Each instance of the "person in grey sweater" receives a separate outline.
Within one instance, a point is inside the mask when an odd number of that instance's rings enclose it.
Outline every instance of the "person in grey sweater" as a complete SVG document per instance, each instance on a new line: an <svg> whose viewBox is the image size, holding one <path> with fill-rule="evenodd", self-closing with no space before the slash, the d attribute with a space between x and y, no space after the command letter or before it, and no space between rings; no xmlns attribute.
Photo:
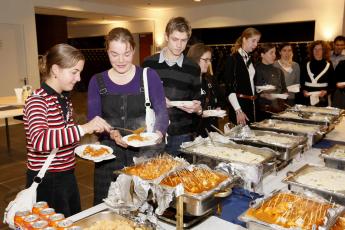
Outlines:
<svg viewBox="0 0 345 230"><path fill-rule="evenodd" d="M300 90L300 68L299 64L293 61L293 52L292 45L289 43L284 43L279 46L278 51L280 55L280 59L276 61L273 65L273 66L278 68L281 69L284 75L286 86L288 90L289 94L289 96L287 102L290 105L294 105L296 102L296 96L297 94Z"/></svg>

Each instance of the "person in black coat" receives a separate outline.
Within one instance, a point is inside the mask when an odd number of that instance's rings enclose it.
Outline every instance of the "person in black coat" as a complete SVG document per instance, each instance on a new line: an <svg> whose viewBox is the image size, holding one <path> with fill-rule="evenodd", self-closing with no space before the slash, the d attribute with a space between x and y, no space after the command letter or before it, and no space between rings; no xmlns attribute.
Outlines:
<svg viewBox="0 0 345 230"><path fill-rule="evenodd" d="M228 98L231 105L229 108L229 120L236 124L244 124L252 122L256 120L256 99L254 82L255 70L251 58L251 53L257 46L261 36L260 32L254 28L251 27L244 30L241 35L237 40L235 46L233 47L232 54L228 57L225 65L224 76L227 88Z"/></svg>
<svg viewBox="0 0 345 230"><path fill-rule="evenodd" d="M225 104L221 97L220 92L219 86L217 80L213 75L211 66L212 54L211 48L202 43L196 43L190 47L190 48L186 56L198 64L200 68L201 91L202 97L201 103L203 111L202 117L199 122L197 132L197 134L203 137L207 137L206 129L209 130L213 130L212 125L218 128L218 120L217 113L211 114L218 111L221 112L221 106ZM210 111L211 113L206 113Z"/></svg>
<svg viewBox="0 0 345 230"><path fill-rule="evenodd" d="M333 96L332 101L332 106L335 107L343 109L345 109L345 60L341 61L340 61L336 67L335 72L336 89Z"/></svg>

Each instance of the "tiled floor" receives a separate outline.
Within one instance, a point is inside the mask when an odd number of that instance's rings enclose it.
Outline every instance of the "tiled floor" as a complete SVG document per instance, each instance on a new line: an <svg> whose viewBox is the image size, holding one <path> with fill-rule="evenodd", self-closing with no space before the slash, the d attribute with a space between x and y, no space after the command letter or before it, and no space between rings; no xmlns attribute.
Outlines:
<svg viewBox="0 0 345 230"><path fill-rule="evenodd" d="M0 126L0 215L1 221L4 211L4 210L9 202L14 199L15 195L24 188L25 184L26 161L25 136L23 124L10 125L11 152L7 150L6 143L5 128ZM83 210L92 206L93 198L93 162L77 159L76 174L80 191L82 208ZM86 95L83 93L75 93L72 98L77 118L82 124L86 119ZM9 228L0 221L0 230L7 229Z"/></svg>

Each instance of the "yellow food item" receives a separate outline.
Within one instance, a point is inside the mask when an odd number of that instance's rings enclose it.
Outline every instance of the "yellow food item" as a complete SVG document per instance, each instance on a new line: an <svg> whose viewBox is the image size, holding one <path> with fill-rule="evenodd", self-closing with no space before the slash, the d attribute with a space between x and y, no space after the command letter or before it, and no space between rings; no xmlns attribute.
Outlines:
<svg viewBox="0 0 345 230"><path fill-rule="evenodd" d="M106 154L110 153L108 152L110 151L106 148L102 147L98 149L96 149L90 146L86 146L86 147L83 152L84 155L88 155L92 157L96 157Z"/></svg>
<svg viewBox="0 0 345 230"><path fill-rule="evenodd" d="M144 137L139 134L134 134L128 137L128 141L146 141L150 139L148 137Z"/></svg>
<svg viewBox="0 0 345 230"><path fill-rule="evenodd" d="M124 168L122 171L127 174L132 175L134 175L146 180L152 180L157 178L163 174L167 173L168 172L174 168L182 164L180 162L176 160L175 161L172 157L168 157L162 156L164 157L158 157L134 166Z"/></svg>
<svg viewBox="0 0 345 230"><path fill-rule="evenodd" d="M135 227L134 224L130 223L129 221L123 220L101 220L94 223L94 224L87 228L84 228L84 230L141 230L143 229L139 227Z"/></svg>
<svg viewBox="0 0 345 230"><path fill-rule="evenodd" d="M265 222L269 224L275 224L287 228L299 228L305 230L311 230L314 223L317 227L323 225L323 221L328 209L331 208L331 205L326 203L319 203L315 201L297 195L285 193L279 193L267 200L260 206L256 208L251 208L247 210L246 215L251 216L261 221Z"/></svg>
<svg viewBox="0 0 345 230"><path fill-rule="evenodd" d="M199 168L193 168L192 170L188 170L184 169L174 173L163 179L160 184L172 187L174 187L181 183L182 183L184 188L187 192L196 194L211 190L217 186L222 182L228 178L228 176L215 172L211 170Z"/></svg>

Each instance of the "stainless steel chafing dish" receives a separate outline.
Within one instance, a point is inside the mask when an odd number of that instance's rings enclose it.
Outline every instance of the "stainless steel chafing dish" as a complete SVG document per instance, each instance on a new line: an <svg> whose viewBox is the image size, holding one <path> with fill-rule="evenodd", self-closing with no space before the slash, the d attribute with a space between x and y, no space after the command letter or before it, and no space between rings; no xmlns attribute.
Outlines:
<svg viewBox="0 0 345 230"><path fill-rule="evenodd" d="M338 170L321 166L311 165L307 164L302 167L294 172L288 172L287 177L282 182L289 184L289 188L293 190L293 191L308 190L320 195L326 199L340 204L345 206L345 190L333 190L328 186L320 184L323 179L321 178L324 174L326 181L332 182L334 179L334 185L339 184L339 185L344 184L344 180L338 181L337 178L332 179L336 176L336 174L344 176L340 178L345 178L345 172ZM305 182L298 178L311 174L309 173L315 174L311 176L304 178ZM327 171L328 175L325 175Z"/></svg>
<svg viewBox="0 0 345 230"><path fill-rule="evenodd" d="M205 192L195 194L186 192L182 195L183 199L183 213L186 215L198 216L202 216L208 213L212 210L214 210L218 203L220 198L226 197L230 195L232 191L232 187L239 183L238 182L240 178L235 175L228 175L224 172L216 171L215 172L228 176L229 177L209 191L203 191ZM169 206L176 208L177 204L176 203L177 201L175 197ZM160 184L161 188L166 189L171 189L174 188L169 186ZM166 176L176 173L173 172Z"/></svg>
<svg viewBox="0 0 345 230"><path fill-rule="evenodd" d="M213 141L214 142L206 142L195 144L185 148L181 148L180 151L187 154L190 154L197 157L199 156L205 158L213 159L217 162L239 163L244 165L256 167L257 166L263 166L263 170L264 174L268 174L275 170L276 158L277 153L270 149L266 148L260 148L246 145L242 145L233 143L228 143L226 144ZM260 160L255 160L255 159L251 162L230 159L230 157L222 156L216 152L216 147L224 147L225 149L234 150L234 152L240 153L244 152L248 152L254 155L257 155ZM203 148L211 150L207 153L198 151L198 148Z"/></svg>
<svg viewBox="0 0 345 230"><path fill-rule="evenodd" d="M120 215L113 212L109 210L105 210L107 211L102 211L95 214L82 219L75 222L74 224L83 228L91 227L94 223L95 224L100 221L123 221L120 223L125 224L129 223L128 224L128 225L133 227L133 230L137 229L144 230L152 230L155 228L151 225L153 224L145 223L138 223L131 219L131 218ZM107 229L109 228L105 228L103 229Z"/></svg>
<svg viewBox="0 0 345 230"><path fill-rule="evenodd" d="M267 119L260 122L256 122L251 124L251 128L256 129L265 130L283 133L301 135L305 135L308 137L309 145L311 146L321 140L325 135L328 131L328 130L327 126L320 125L316 124L307 124L296 122L279 120L275 119Z"/></svg>
<svg viewBox="0 0 345 230"><path fill-rule="evenodd" d="M304 151L307 147L308 138L304 135L297 136L295 135L279 133L271 131L255 130L251 130L253 135L248 137L238 136L240 137L234 136L229 136L230 139L238 143L260 147L266 147L270 148L279 153L278 158L286 161L292 159L295 155ZM285 143L279 143L279 139L287 141ZM274 138L278 138L275 142Z"/></svg>
<svg viewBox="0 0 345 230"><path fill-rule="evenodd" d="M304 112L290 111L287 110L280 113L272 115L272 118L277 119L289 121L299 122L301 123L314 124L323 125L328 127L328 131L330 131L334 129L336 123L340 122L339 121L335 115L308 112Z"/></svg>
<svg viewBox="0 0 345 230"><path fill-rule="evenodd" d="M321 150L321 152L320 157L324 158L324 160L326 167L334 168L336 169L345 170L345 145L341 145L338 144L334 145L330 148Z"/></svg>
<svg viewBox="0 0 345 230"><path fill-rule="evenodd" d="M250 230L274 230L278 229L281 230L285 229L289 230L296 229L314 229L314 228L290 227L284 227L283 223L292 223L289 225L295 224L304 226L305 223L310 226L315 224L316 215L320 218L324 216L323 222L318 221L318 227L315 225L315 229L329 229L333 224L338 215L345 209L342 206L328 203L314 197L310 197L303 194L299 194L292 192L276 192L263 199L255 204L242 214L238 218L242 221L246 222L247 228ZM287 196L291 195L295 197L293 201L275 202L271 201L275 198L279 199L287 195ZM250 210L255 211L261 209L262 213L259 218L249 215ZM321 210L321 204L324 204L322 210L328 210L327 212L318 212L318 208ZM308 205L305 204L301 206L294 202L307 202ZM304 215L300 216L298 209L300 208L304 211ZM272 224L272 219L268 217L271 216L278 219ZM287 219L291 214L292 216L291 222ZM317 207L313 210L311 204ZM276 212L273 210L277 207ZM315 214L311 214L314 210ZM266 217L266 212L269 213ZM307 209L303 209L304 206ZM294 208L294 211L290 210ZM267 208L263 207L267 206Z"/></svg>
<svg viewBox="0 0 345 230"><path fill-rule="evenodd" d="M345 110L333 107L323 107L309 106L298 104L297 104L292 107L291 107L286 110L301 112L308 112L325 114L329 114L334 115L338 117L344 114L345 112Z"/></svg>

